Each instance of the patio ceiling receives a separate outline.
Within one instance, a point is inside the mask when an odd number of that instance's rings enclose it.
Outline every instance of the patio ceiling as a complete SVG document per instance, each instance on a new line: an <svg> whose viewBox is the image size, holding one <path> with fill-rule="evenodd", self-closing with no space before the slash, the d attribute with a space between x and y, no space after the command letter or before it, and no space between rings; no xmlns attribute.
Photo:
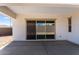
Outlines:
<svg viewBox="0 0 79 59"><path fill-rule="evenodd" d="M63 14L68 14L72 13L79 12L79 5L75 5L63 4L43 4L37 3L39 4L35 3L36 4L30 3L25 3L27 4L23 3L25 4L21 3L11 3L13 4L9 3L10 4L5 3L7 4L0 4L2 6L6 6L11 10L17 14L58 14L62 15Z"/></svg>
<svg viewBox="0 0 79 59"><path fill-rule="evenodd" d="M0 12L1 12L13 18L16 18L16 13L15 13L7 7L5 6L0 6Z"/></svg>

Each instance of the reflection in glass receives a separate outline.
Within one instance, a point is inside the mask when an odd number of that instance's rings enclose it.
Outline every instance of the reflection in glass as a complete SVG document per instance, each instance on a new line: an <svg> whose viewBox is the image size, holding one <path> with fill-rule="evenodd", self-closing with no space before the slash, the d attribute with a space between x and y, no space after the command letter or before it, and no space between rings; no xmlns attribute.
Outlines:
<svg viewBox="0 0 79 59"><path fill-rule="evenodd" d="M32 40L37 39L55 39L55 21L27 21L27 39L34 39Z"/></svg>
<svg viewBox="0 0 79 59"><path fill-rule="evenodd" d="M37 21L36 32L37 30L36 34L37 32L37 39L45 39L45 31L46 33L45 29L46 25L45 21Z"/></svg>
<svg viewBox="0 0 79 59"><path fill-rule="evenodd" d="M36 38L36 22L34 21L27 21L27 38L28 40L31 39L35 40Z"/></svg>
<svg viewBox="0 0 79 59"><path fill-rule="evenodd" d="M55 38L55 22L53 21L46 21L46 39L51 39Z"/></svg>

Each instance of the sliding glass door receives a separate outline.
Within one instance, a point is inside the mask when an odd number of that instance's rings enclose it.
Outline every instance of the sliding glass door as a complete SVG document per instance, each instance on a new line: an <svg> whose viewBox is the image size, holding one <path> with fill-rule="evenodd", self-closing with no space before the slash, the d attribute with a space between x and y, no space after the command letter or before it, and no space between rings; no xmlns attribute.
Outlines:
<svg viewBox="0 0 79 59"><path fill-rule="evenodd" d="M45 39L43 40L48 39L55 39L55 21L51 21L41 20L37 20L33 21L27 21L27 38L28 40L32 40L32 39L34 40Z"/></svg>

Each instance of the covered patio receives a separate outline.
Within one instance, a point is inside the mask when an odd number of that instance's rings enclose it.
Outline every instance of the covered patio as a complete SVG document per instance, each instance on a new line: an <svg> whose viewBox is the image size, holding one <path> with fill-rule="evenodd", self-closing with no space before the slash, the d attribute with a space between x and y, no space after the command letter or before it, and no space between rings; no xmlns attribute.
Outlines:
<svg viewBox="0 0 79 59"><path fill-rule="evenodd" d="M0 50L0 54L3 55L79 55L79 25L78 27L79 23L79 7L78 5L74 5L58 4L35 4L29 3L25 4L21 3L20 4L16 3L12 4L2 3L0 7L0 12L3 14L7 15L8 18L9 16L13 25L12 26L12 33L13 35L11 39L13 40L9 42L11 43L5 46L7 47L4 47L4 48Z"/></svg>

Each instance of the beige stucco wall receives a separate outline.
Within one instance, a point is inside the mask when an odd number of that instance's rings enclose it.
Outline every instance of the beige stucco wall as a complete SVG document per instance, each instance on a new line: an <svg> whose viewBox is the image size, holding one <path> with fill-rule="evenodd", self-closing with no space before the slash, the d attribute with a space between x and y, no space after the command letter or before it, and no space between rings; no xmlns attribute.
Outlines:
<svg viewBox="0 0 79 59"><path fill-rule="evenodd" d="M22 41L26 41L26 36L27 38L26 29L27 31L26 27L27 29L26 24L26 18L34 18L32 19L39 18L51 18L56 19L56 40L65 40L67 35L66 36L67 30L67 18L63 16L59 15L61 16L57 15L50 15L46 14L48 15L44 14L46 15L42 14L32 14L34 15L30 14L26 14L28 15L18 15L16 19L16 20L13 21L13 39L16 40Z"/></svg>
<svg viewBox="0 0 79 59"><path fill-rule="evenodd" d="M77 13L73 14L65 15L59 15L51 14L53 15L49 14L33 14L19 15L17 16L16 20L13 21L13 39L16 41L26 41L27 34L25 33L27 33L26 30L27 30L26 27L26 18L34 18L32 19L39 18L51 18L56 19L56 40L68 40L77 44L79 44L79 14ZM67 18L70 16L72 16L72 32L68 32L68 23Z"/></svg>
<svg viewBox="0 0 79 59"><path fill-rule="evenodd" d="M67 33L67 40L68 40L77 44L79 44L79 14L73 14L72 17L72 32L71 33Z"/></svg>

